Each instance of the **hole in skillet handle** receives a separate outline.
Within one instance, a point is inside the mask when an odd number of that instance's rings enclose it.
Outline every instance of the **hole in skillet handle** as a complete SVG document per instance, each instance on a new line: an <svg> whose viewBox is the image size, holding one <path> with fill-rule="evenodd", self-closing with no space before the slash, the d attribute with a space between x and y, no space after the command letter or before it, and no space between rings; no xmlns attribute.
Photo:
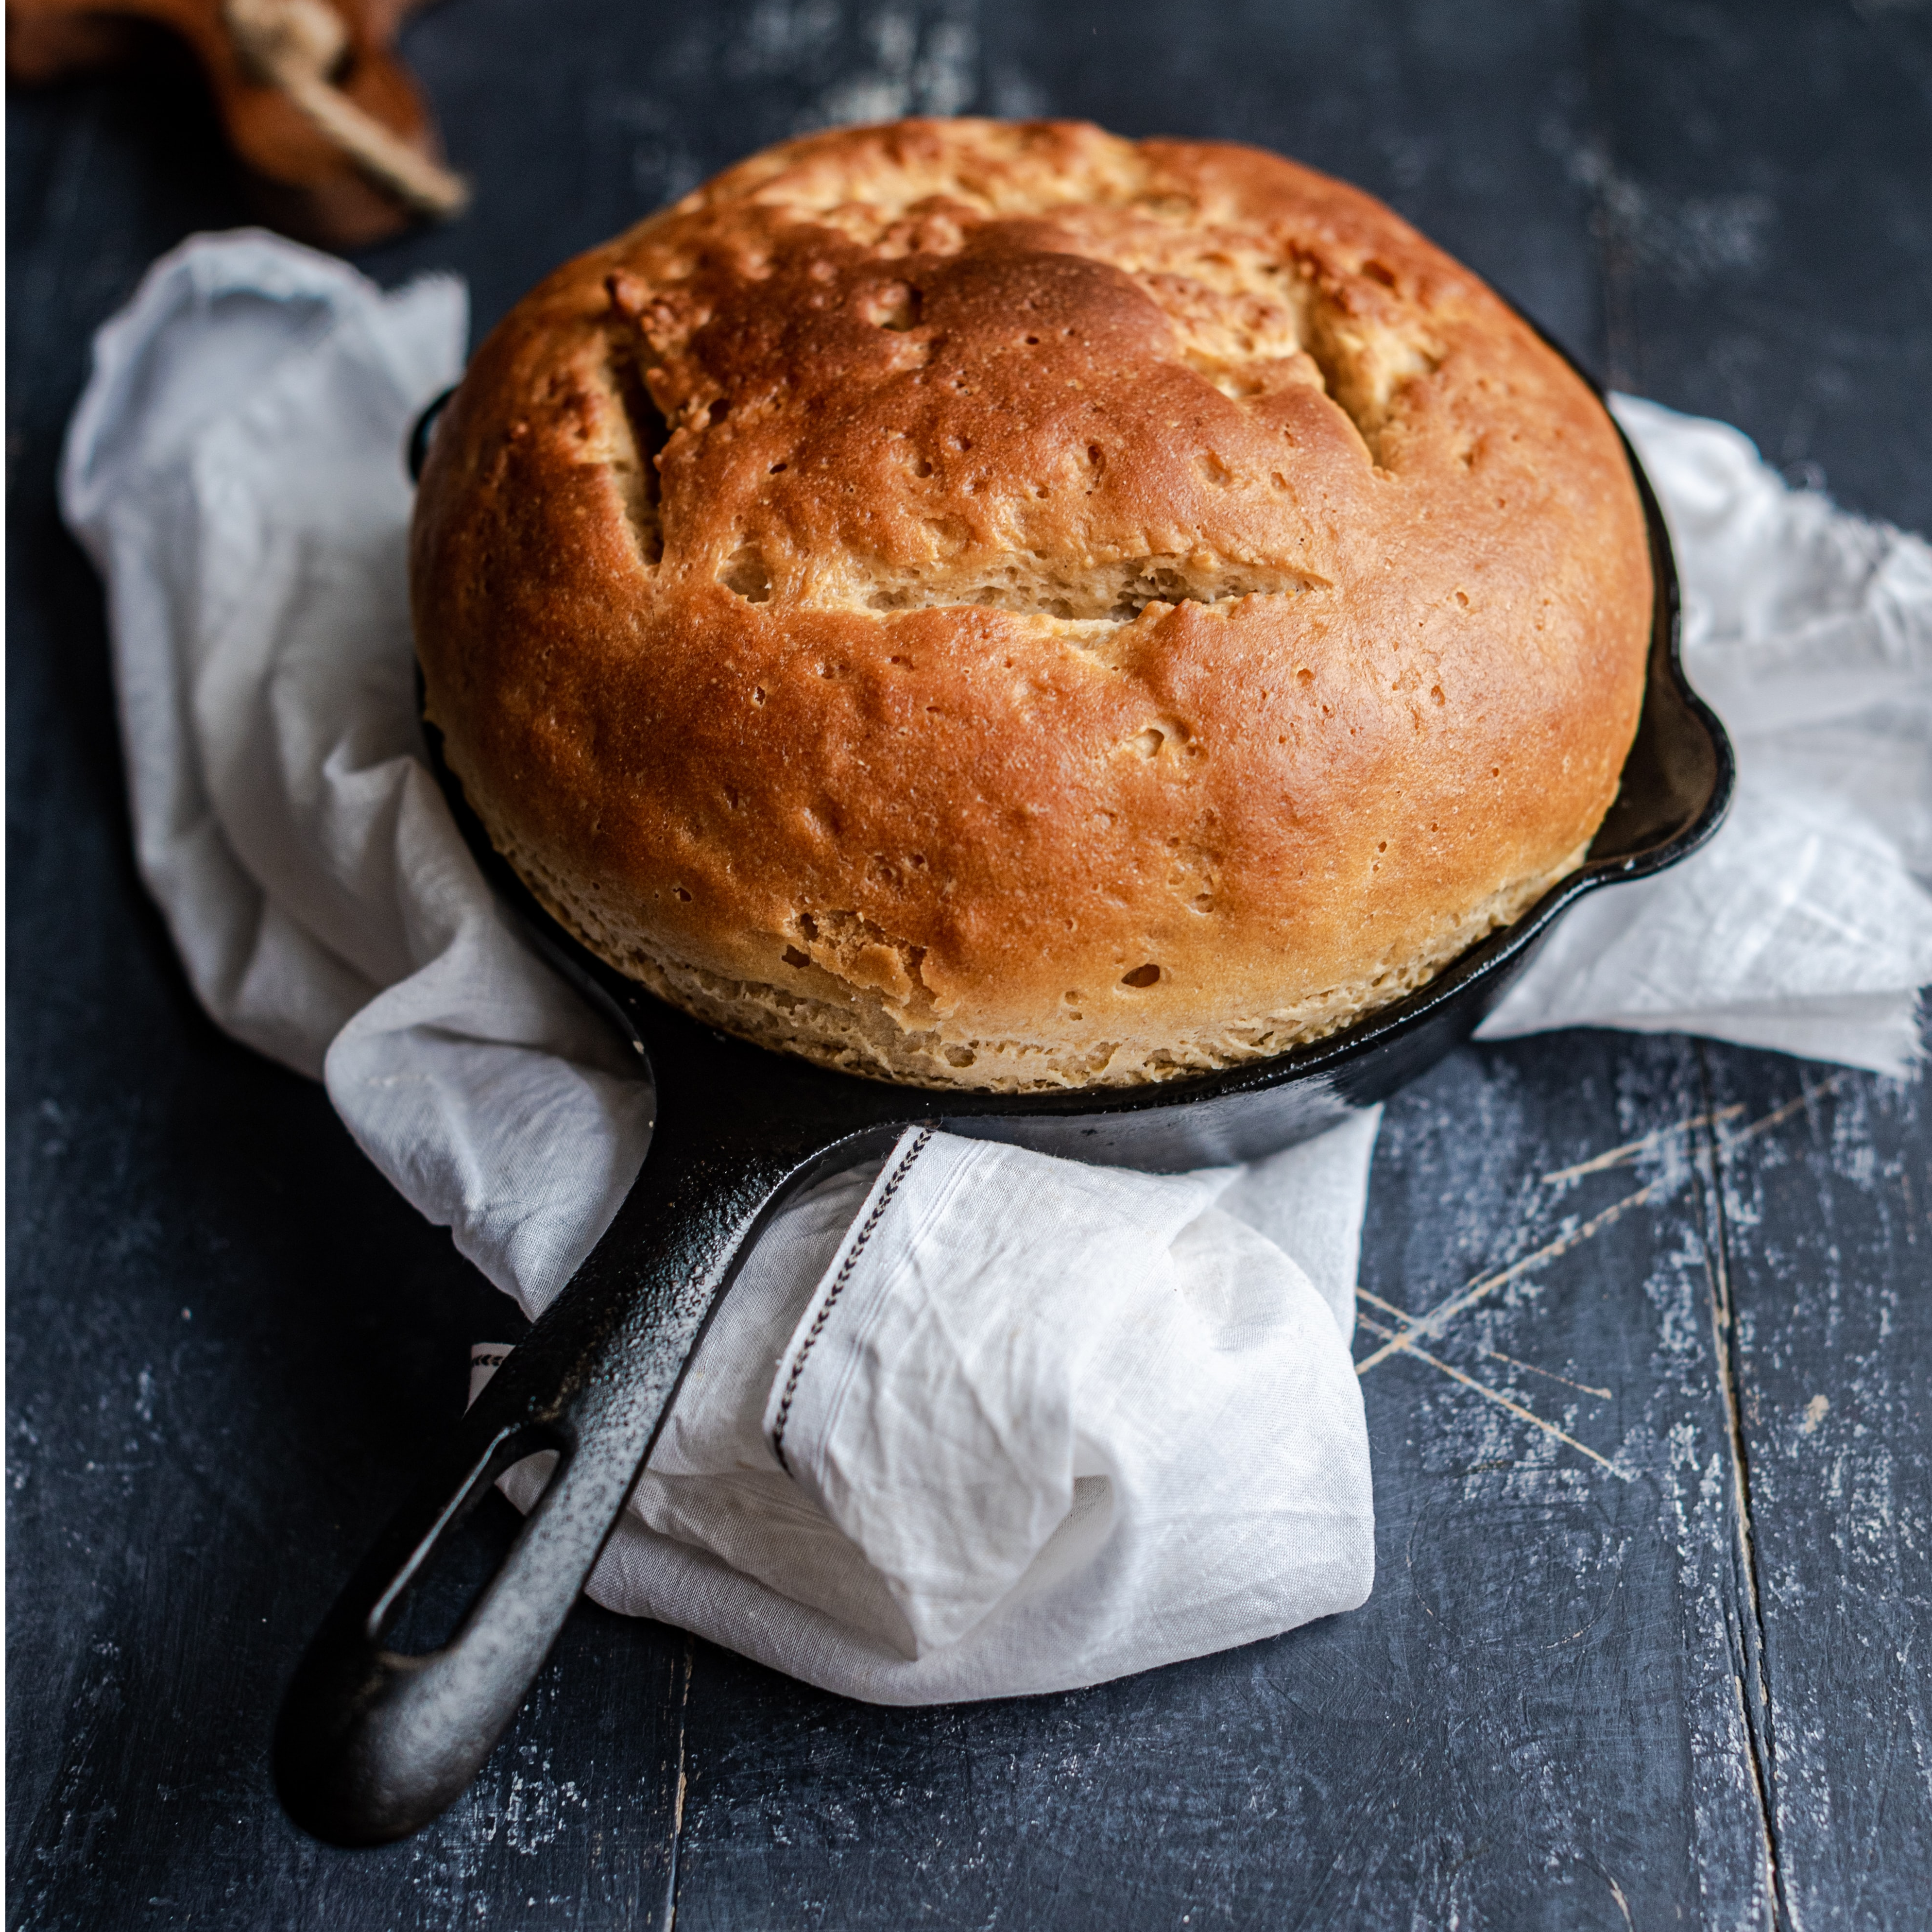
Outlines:
<svg viewBox="0 0 1932 1932"><path fill-rule="evenodd" d="M412 1663L424 1660L451 1646L476 1611L488 1586L502 1567L525 1517L496 1490L497 1481L528 1455L556 1461L560 1452L539 1435L526 1440L514 1437L503 1444L489 1480L479 1484L443 1526L436 1541L406 1574L394 1579L390 1592L376 1604L374 1615L384 1648ZM544 1471L538 1497L558 1472L554 1466Z"/></svg>
<svg viewBox="0 0 1932 1932"><path fill-rule="evenodd" d="M458 386L452 384L430 400L416 419L406 445L406 464L412 484L419 483L437 422L442 412L455 394Z"/></svg>

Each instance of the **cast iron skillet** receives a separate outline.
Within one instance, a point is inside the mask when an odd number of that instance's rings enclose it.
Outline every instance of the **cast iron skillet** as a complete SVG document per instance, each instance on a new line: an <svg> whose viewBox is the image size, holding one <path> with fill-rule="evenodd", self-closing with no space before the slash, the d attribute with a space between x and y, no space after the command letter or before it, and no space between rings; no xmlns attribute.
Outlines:
<svg viewBox="0 0 1932 1932"><path fill-rule="evenodd" d="M1678 656L1678 591L1667 531L1647 478L1625 442L1646 514L1654 587L1648 687L1618 794L1582 866L1514 924L1475 946L1414 994L1321 1042L1236 1069L1149 1086L1020 1096L927 1090L844 1076L725 1036L657 1000L590 954L549 919L492 848L428 731L429 760L483 872L560 968L629 1034L654 1080L656 1110L648 1158L614 1222L580 1270L499 1371L349 1582L298 1664L283 1706L274 1747L277 1784L291 1816L312 1834L344 1846L388 1842L417 1830L451 1803L479 1768L538 1672L643 1468L692 1352L754 1238L784 1202L822 1175L882 1155L915 1123L1096 1162L1168 1172L1248 1159L1281 1148L1389 1095L1467 1038L1569 904L1604 885L1657 873L1707 840L1729 806L1735 776L1730 746L1716 718L1685 685ZM408 1657L382 1647L406 1594L446 1537L512 1463L544 1448L560 1452L557 1473L446 1648ZM436 404L412 438L412 472L425 449Z"/></svg>

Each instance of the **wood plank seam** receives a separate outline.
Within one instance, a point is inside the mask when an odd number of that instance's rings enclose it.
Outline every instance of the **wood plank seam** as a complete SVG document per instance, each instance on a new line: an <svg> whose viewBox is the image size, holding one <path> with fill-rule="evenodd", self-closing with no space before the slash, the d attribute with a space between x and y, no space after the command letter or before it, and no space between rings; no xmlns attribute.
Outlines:
<svg viewBox="0 0 1932 1932"><path fill-rule="evenodd" d="M686 1740L696 1639L687 1632L682 1652L675 1758L675 1781L663 1903L660 1918L661 1932L674 1932L677 1909L685 1808L688 1784Z"/></svg>
<svg viewBox="0 0 1932 1932"><path fill-rule="evenodd" d="M1696 1130L1694 1190L1710 1291L1714 1358L1723 1404L1732 1478L1730 1492L1734 1529L1732 1567L1739 1588L1726 1618L1738 1648L1739 1670L1734 1672L1760 1816L1772 1922L1780 1932L1797 1932L1797 1921L1790 1902L1777 1817L1777 1768L1772 1708L1764 1670L1765 1630L1753 1514L1749 1449L1743 1429L1723 1186L1724 1156L1779 1124L1808 1102L1810 1089L1734 1136L1728 1148L1720 1142L1708 1049L1701 1040L1694 1042L1698 1079L1705 1106L1702 1125Z"/></svg>
<svg viewBox="0 0 1932 1932"><path fill-rule="evenodd" d="M1755 1799L1767 1914L1774 1932L1802 1932L1778 1826L1778 1766L1773 1706L1766 1669L1766 1637L1751 1489L1750 1450L1744 1427L1724 1186L1727 1162L1737 1154L1835 1090L1851 1076L1844 1071L1812 1085L1733 1133L1724 1131L1744 1108L1714 1105L1709 1058L1702 1042L1694 1042L1703 1108L1696 1114L1545 1179L1560 1181L1624 1164L1688 1132L1692 1198L1706 1265L1715 1370L1732 1475L1726 1503L1732 1526L1730 1561L1732 1582L1724 1610L1747 1766ZM1481 1277L1418 1317L1360 1288L1356 1298L1401 1324L1395 1328L1361 1312L1358 1322L1383 1342L1357 1366L1359 1375L1397 1352L1418 1358L1620 1475L1617 1464L1522 1405L1420 1346L1500 1286L1582 1244L1633 1208L1651 1201L1664 1190L1662 1178L1628 1195L1509 1266ZM1552 1378L1586 1393L1608 1394L1557 1376ZM1478 1341L1478 1352L1514 1362Z"/></svg>

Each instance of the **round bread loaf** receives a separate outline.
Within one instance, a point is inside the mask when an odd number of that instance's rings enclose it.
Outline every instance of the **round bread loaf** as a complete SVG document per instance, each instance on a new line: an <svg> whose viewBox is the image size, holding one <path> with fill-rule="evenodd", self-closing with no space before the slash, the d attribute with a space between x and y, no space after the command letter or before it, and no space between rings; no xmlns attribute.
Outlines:
<svg viewBox="0 0 1932 1932"><path fill-rule="evenodd" d="M1641 505L1614 428L1584 384L1483 285L1369 196L1262 152L1216 143L1121 141L1082 124L922 121L822 134L758 155L548 278L489 336L436 430L412 532L413 613L431 720L488 834L550 913L602 958L704 1021L764 1044L892 1081L1016 1090L1144 1082L1251 1060L1322 1036L1413 988L1576 866L1615 793L1642 694L1652 595Z"/></svg>

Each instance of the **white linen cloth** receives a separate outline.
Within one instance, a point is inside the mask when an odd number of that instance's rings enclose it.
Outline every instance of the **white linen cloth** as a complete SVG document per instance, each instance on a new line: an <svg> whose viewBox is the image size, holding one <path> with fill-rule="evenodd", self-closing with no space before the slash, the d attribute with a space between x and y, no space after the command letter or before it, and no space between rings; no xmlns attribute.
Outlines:
<svg viewBox="0 0 1932 1932"><path fill-rule="evenodd" d="M820 1684L880 1702L928 1702L1067 1688L1254 1639L1360 1602L1372 1578L1372 1518L1366 1438L1347 1346L1375 1114L1265 1162L1185 1177L1142 1177L941 1136L911 1137L880 1169L835 1178L789 1209L759 1244L704 1342L591 1593L613 1607L662 1617ZM64 512L106 578L137 856L201 1001L228 1031L324 1083L351 1133L398 1187L533 1316L566 1281L616 1210L648 1139L651 1097L628 1052L526 946L470 861L419 754L405 590L404 438L416 410L460 368L466 319L460 285L435 278L387 296L335 260L247 232L195 239L155 265L128 308L102 330L62 470ZM1660 880L1608 891L1575 910L1484 1030L1492 1035L1575 1023L1694 1030L1898 1072L1916 1052L1915 988L1932 977L1932 899L1912 874L1932 868L1932 554L1922 542L1786 490L1732 430L1620 401L1673 521L1687 592L1687 663L1734 724L1744 777L1732 821L1704 854ZM508 1484L526 1504L541 1476L532 1459Z"/></svg>
<svg viewBox="0 0 1932 1932"><path fill-rule="evenodd" d="M1902 1072L1918 1055L1916 988L1932 980L1932 550L1922 538L1839 512L1820 493L1790 490L1736 430L1619 397L1615 412L1640 452L1670 522L1683 588L1682 658L1690 682L1724 721L1737 760L1739 784L1730 818L1707 850L1660 877L1598 893L1574 908L1479 1032L1488 1040L1574 1024L1700 1034L1887 1072Z"/></svg>

